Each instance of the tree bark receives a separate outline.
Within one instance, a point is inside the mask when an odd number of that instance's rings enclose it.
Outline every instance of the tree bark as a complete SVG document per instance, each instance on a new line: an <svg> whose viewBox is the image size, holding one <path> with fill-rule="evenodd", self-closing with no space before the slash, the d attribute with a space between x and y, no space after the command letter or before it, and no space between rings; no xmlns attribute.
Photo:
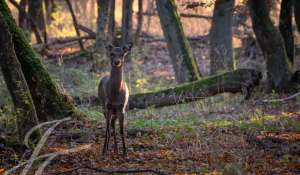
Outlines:
<svg viewBox="0 0 300 175"><path fill-rule="evenodd" d="M132 23L133 5L133 0L123 0L122 15L122 45L124 46L133 41L132 36Z"/></svg>
<svg viewBox="0 0 300 175"><path fill-rule="evenodd" d="M28 28L28 25L26 17L27 16L26 12L26 8L28 4L28 0L21 0L19 4L20 9L19 10L19 16L18 14L19 18L18 16L19 20L19 25L25 32Z"/></svg>
<svg viewBox="0 0 300 175"><path fill-rule="evenodd" d="M282 0L281 5L280 17L279 26L280 31L283 38L285 42L285 46L288 58L292 64L294 60L294 40L293 31L292 20L293 4L293 0ZM298 10L300 10L299 8Z"/></svg>
<svg viewBox="0 0 300 175"><path fill-rule="evenodd" d="M17 26L7 5L5 0L0 0L0 10L2 13L9 28L10 33L11 32L16 54L21 66L32 96L37 112L38 119L41 121L45 121L53 119L58 119L63 118L67 116L80 117L81 115L75 108L68 97L60 92L57 86L48 73L42 64L40 58L31 47L28 42L23 33Z"/></svg>
<svg viewBox="0 0 300 175"><path fill-rule="evenodd" d="M158 14L159 14L160 21L163 31L164 35L166 39L170 55L175 72L176 79L179 83L196 80L200 79L200 74L198 64L196 60L193 56L192 51L183 30L181 22L179 17L176 11L176 6L174 0L156 0Z"/></svg>
<svg viewBox="0 0 300 175"><path fill-rule="evenodd" d="M282 91L286 89L290 82L292 75L292 67L289 59L287 55L283 39L279 32L274 25L271 20L268 12L266 2L259 0L249 0L248 5L250 9L250 14L254 31L258 42L263 52L264 56L266 60L268 77L269 83L269 88L273 89L277 91Z"/></svg>
<svg viewBox="0 0 300 175"><path fill-rule="evenodd" d="M300 9L299 11L300 7L300 1L299 0L295 0L293 1L294 5L293 3L294 7L294 9L295 19L299 34L300 32Z"/></svg>
<svg viewBox="0 0 300 175"><path fill-rule="evenodd" d="M38 124L38 121L36 112L31 95L24 76L19 62L14 51L14 47L12 42L12 38L7 25L4 19L2 14L0 12L0 34L1 32L0 39L0 64L4 78L13 101L15 108L17 116L17 125L19 137L19 141L22 142L27 132L33 127Z"/></svg>
<svg viewBox="0 0 300 175"><path fill-rule="evenodd" d="M139 43L139 39L142 31L143 23L143 0L138 0L138 8L137 25L135 37L135 43L139 44L137 43Z"/></svg>
<svg viewBox="0 0 300 175"><path fill-rule="evenodd" d="M212 75L224 71L233 71L234 67L233 49L232 42L232 21L233 11L235 3L235 0L216 0L215 4L212 21L212 26L210 30L210 60L211 58L210 73Z"/></svg>
<svg viewBox="0 0 300 175"><path fill-rule="evenodd" d="M43 5L43 0L29 0L28 5L28 14L31 19L33 19L33 20L37 26L37 27L42 34L43 34L45 42L47 40L45 36L46 36L46 27L44 18ZM44 42L42 41L40 41L38 37L36 37L37 41L40 44ZM34 27L33 25L32 28Z"/></svg>
<svg viewBox="0 0 300 175"><path fill-rule="evenodd" d="M109 17L108 21L109 19L108 24L108 39L110 43L113 43L115 36L115 0L110 0L109 3L109 15L108 19Z"/></svg>

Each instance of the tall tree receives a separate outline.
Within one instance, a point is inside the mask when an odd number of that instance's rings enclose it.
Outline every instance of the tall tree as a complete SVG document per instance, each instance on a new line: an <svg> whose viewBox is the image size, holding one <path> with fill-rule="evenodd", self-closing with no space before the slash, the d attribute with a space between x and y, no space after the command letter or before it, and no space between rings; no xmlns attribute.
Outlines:
<svg viewBox="0 0 300 175"><path fill-rule="evenodd" d="M181 83L184 82L196 80L200 79L200 74L197 62L193 56L191 48L185 35L183 29L179 16L176 11L176 6L174 0L156 0L158 14L159 16L164 35L166 39L170 55L175 72L175 76L177 81Z"/></svg>
<svg viewBox="0 0 300 175"><path fill-rule="evenodd" d="M138 9L137 24L135 38L135 43L138 43L142 30L143 22L143 0L138 0Z"/></svg>
<svg viewBox="0 0 300 175"><path fill-rule="evenodd" d="M31 95L24 76L19 62L14 51L14 47L12 41L12 37L9 31L8 27L2 14L0 13L0 62L1 69L3 73L4 77L6 83L16 109L17 119L17 125L19 136L20 142L23 141L26 134L31 128L38 124L38 121L36 112Z"/></svg>
<svg viewBox="0 0 300 175"><path fill-rule="evenodd" d="M22 31L18 28L8 7L5 0L0 0L0 10L2 13L10 31L12 35L12 39L17 57L21 65L23 73L25 77L31 93L37 111L38 119L41 121L45 121L53 119L63 118L67 116L79 117L81 116L75 108L68 97L59 90L56 84L52 79L42 64L40 58L32 48L28 42Z"/></svg>
<svg viewBox="0 0 300 175"><path fill-rule="evenodd" d="M28 27L28 25L26 17L27 13L26 15L26 8L28 4L28 0L21 0L19 4L20 8L18 17L19 21L19 25L22 29L26 31Z"/></svg>
<svg viewBox="0 0 300 175"><path fill-rule="evenodd" d="M216 0L213 15L212 22L212 26L210 30L210 60L211 58L210 74L215 74L222 71L230 71L234 69L233 47L232 46L232 21L233 11L235 3L235 0Z"/></svg>
<svg viewBox="0 0 300 175"><path fill-rule="evenodd" d="M108 24L108 39L110 43L112 43L115 37L115 0L110 0L109 3L109 17L108 21L109 19Z"/></svg>
<svg viewBox="0 0 300 175"><path fill-rule="evenodd" d="M293 31L292 20L293 4L293 0L282 0L281 5L280 15L279 28L282 36L285 42L285 46L288 58L289 58L291 63L293 63L294 57L294 40Z"/></svg>
<svg viewBox="0 0 300 175"><path fill-rule="evenodd" d="M122 13L122 44L124 47L128 43L133 41L132 36L132 23L133 5L133 0L123 0Z"/></svg>
<svg viewBox="0 0 300 175"><path fill-rule="evenodd" d="M294 5L293 3L294 7L294 11L296 23L299 33L300 31L300 9L299 11L300 7L300 1L299 0L295 0L293 1Z"/></svg>
<svg viewBox="0 0 300 175"><path fill-rule="evenodd" d="M28 14L29 16L35 23L40 32L42 33L44 38L44 42L46 42L47 38L46 31L46 26L44 17L43 4L43 0L28 0ZM37 37L37 42L40 43L43 41L39 41ZM34 26L30 26L33 28L34 28Z"/></svg>
<svg viewBox="0 0 300 175"><path fill-rule="evenodd" d="M109 1L105 0L97 0L98 6L98 13L97 24L96 41L95 41L93 57L94 61L92 68L94 71L98 70L101 65L102 60L106 60L105 55L106 57L105 50L105 46L107 34L108 19L109 5Z"/></svg>
<svg viewBox="0 0 300 175"><path fill-rule="evenodd" d="M253 28L258 42L263 52L264 56L266 60L268 77L270 88L280 91L284 90L290 82L292 75L292 68L291 63L287 55L285 48L285 44L283 39L279 32L272 22L270 18L269 13L267 9L266 1L258 0L249 0L248 3Z"/></svg>

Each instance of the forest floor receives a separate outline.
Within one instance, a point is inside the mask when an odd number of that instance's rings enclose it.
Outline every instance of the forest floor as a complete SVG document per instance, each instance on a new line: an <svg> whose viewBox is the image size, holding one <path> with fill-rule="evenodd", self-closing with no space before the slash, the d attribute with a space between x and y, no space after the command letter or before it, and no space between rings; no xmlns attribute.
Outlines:
<svg viewBox="0 0 300 175"><path fill-rule="evenodd" d="M241 94L223 94L191 103L156 109L136 110L129 111L126 118L128 157L116 153L111 149L110 156L103 156L101 152L104 140L105 126L104 119L99 106L91 107L88 103L77 107L89 117L86 121L73 121L62 124L54 131L39 155L77 148L78 152L57 156L46 168L44 175L98 174L101 172L133 170L155 170L167 174L182 174L186 173L195 174L233 174L232 172L243 174L284 174L295 175L300 173L300 99L296 98L287 102L261 103L262 99L284 98L275 94L264 95L258 88L251 99L245 102ZM130 86L131 92L139 93L162 89L176 84L170 62L166 54L166 48L164 44L154 52L145 51L144 57L134 60L126 66L126 79ZM82 97L96 95L97 86L101 77L109 72L96 73L88 72L89 61L82 58L77 59L57 65L45 63L53 78L58 82L62 90L73 96ZM20 154L8 148L1 147L0 152L1 161L0 172L12 167L22 160L28 160L31 152ZM36 164L35 168L40 167L41 162ZM35 173L34 168L29 172ZM119 147L121 153L121 143Z"/></svg>

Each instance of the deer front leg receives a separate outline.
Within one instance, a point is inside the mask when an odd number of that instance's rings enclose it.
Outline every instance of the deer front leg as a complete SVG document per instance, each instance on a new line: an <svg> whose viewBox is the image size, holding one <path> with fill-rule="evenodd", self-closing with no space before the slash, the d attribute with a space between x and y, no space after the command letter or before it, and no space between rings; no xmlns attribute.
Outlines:
<svg viewBox="0 0 300 175"><path fill-rule="evenodd" d="M123 112L121 112L119 116L119 118L120 132L122 141L123 149L123 155L126 156L127 154L127 150L125 141L124 132L124 121L125 113Z"/></svg>
<svg viewBox="0 0 300 175"><path fill-rule="evenodd" d="M111 115L111 111L109 110L108 109L106 113L105 114L106 122L106 126L105 141L103 146L103 150L102 154L105 155L106 153L107 152L108 152L109 145L110 135L110 131Z"/></svg>
<svg viewBox="0 0 300 175"><path fill-rule="evenodd" d="M112 133L114 141L114 149L115 153L118 153L118 148L116 134L115 129L115 125L117 116L115 114L112 118L111 125Z"/></svg>

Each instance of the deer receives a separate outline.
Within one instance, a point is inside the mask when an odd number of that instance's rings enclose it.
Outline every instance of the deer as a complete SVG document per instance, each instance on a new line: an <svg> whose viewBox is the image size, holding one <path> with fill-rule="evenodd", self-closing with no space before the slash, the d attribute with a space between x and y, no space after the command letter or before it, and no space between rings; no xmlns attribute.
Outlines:
<svg viewBox="0 0 300 175"><path fill-rule="evenodd" d="M118 155L118 147L116 134L115 127L116 120L118 119L121 138L122 142L123 150L123 155L125 156L127 155L127 151L124 134L124 118L128 108L129 91L126 83L123 76L124 66L126 56L130 53L132 45L130 42L128 45L121 47L117 47L110 44L106 47L107 52L107 56L110 57L110 64L111 66L110 75L103 77L100 82L98 89L98 96L102 106L104 110L104 114L106 121L106 126L105 139L103 147L102 154L105 155L109 150L109 144L111 135L113 136L114 142L114 150Z"/></svg>

